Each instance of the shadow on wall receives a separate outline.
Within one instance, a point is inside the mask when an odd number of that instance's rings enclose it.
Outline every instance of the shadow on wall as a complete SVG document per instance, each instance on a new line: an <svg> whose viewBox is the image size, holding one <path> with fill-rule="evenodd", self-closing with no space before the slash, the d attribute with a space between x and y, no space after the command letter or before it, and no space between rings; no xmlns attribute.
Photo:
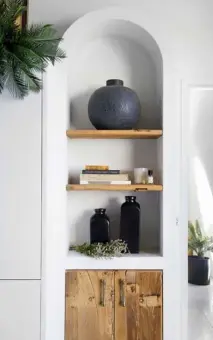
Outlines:
<svg viewBox="0 0 213 340"><path fill-rule="evenodd" d="M86 221L88 221L88 227L89 226L91 215L91 211L89 210L87 210L82 213L82 214L78 219L76 222L76 236L77 244L81 244L85 242L90 242L90 231L89 227L87 228L85 228L85 223L87 223Z"/></svg>
<svg viewBox="0 0 213 340"><path fill-rule="evenodd" d="M106 208L107 213L110 218L110 238L113 240L118 239L120 235L120 209L121 205L119 201L115 197L113 198L109 198L108 204Z"/></svg>
<svg viewBox="0 0 213 340"><path fill-rule="evenodd" d="M196 204L197 208L194 213L199 214L199 216L192 216L201 220L204 230L208 234L213 234L213 163L211 155L213 150L212 139L212 133L213 117L212 113L213 109L213 101L212 90L204 90L196 93L196 100L198 100L197 104L194 109L195 118L191 125L195 124L192 131L193 169L194 179L195 183L191 183L196 187L195 193L193 185L191 188L190 195L191 204ZM192 195L196 195L196 200Z"/></svg>
<svg viewBox="0 0 213 340"><path fill-rule="evenodd" d="M94 128L89 119L88 114L88 103L90 98L92 94L96 89L97 88L90 88L86 90L81 92L80 94L73 96L71 101L70 102L70 126L74 127L76 129L94 129Z"/></svg>
<svg viewBox="0 0 213 340"><path fill-rule="evenodd" d="M193 144L194 155L193 163L194 169L193 169L195 177L196 192L200 217L205 232L210 235L213 235L213 161L212 157L213 151L212 132L213 120L213 91L209 89L201 91L201 97L196 108L197 112L197 118L195 121L192 138ZM213 257L212 253L209 255L211 259L212 272L213 274ZM194 200L190 196L189 199ZM196 218L200 218L197 215ZM196 210L196 214L198 213ZM189 193L193 194L192 192Z"/></svg>
<svg viewBox="0 0 213 340"><path fill-rule="evenodd" d="M199 159L205 172L211 192L213 198L213 161L212 157L213 151L212 133L213 119L213 100L212 91L205 91L205 95L201 99L198 104L198 115L194 127L193 138L192 138L194 146L193 146L195 154L193 155ZM203 201L208 198L202 197ZM201 177L198 181L202 181ZM213 210L213 207L210 208ZM199 184L202 185L202 183Z"/></svg>

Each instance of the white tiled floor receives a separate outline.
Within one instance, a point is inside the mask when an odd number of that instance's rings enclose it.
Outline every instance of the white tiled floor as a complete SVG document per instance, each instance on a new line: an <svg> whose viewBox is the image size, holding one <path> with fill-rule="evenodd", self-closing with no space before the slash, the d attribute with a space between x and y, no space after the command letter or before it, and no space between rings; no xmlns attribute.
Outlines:
<svg viewBox="0 0 213 340"><path fill-rule="evenodd" d="M201 286L189 285L189 304L188 325L188 340L213 340L213 283L209 286Z"/></svg>

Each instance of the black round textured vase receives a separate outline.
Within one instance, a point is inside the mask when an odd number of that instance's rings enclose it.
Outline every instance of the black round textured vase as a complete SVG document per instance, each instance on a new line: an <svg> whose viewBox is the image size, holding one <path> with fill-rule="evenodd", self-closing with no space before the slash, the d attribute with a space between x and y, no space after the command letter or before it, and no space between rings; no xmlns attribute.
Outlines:
<svg viewBox="0 0 213 340"><path fill-rule="evenodd" d="M192 284L199 285L209 285L210 283L210 259L206 257L192 256L188 256L188 282Z"/></svg>
<svg viewBox="0 0 213 340"><path fill-rule="evenodd" d="M120 238L127 243L130 253L139 253L139 249L140 235L139 231L140 229L140 206L138 202L136 202L136 197L134 196L126 196L125 199L125 203L123 203L121 207L120 228Z"/></svg>
<svg viewBox="0 0 213 340"><path fill-rule="evenodd" d="M120 130L125 129L131 129L136 128L137 124L139 120L141 108L139 99L137 95L134 91L127 87L123 86L123 81L118 79L111 79L106 81L106 86L100 88L95 91L90 98L88 105L88 110L89 118L94 127L99 130L105 129L110 130L116 129Z"/></svg>
<svg viewBox="0 0 213 340"><path fill-rule="evenodd" d="M109 231L110 222L108 217L106 214L106 209L101 208L99 209L95 209L95 214L91 217L90 222L90 242L93 243L105 243L109 242L110 238Z"/></svg>

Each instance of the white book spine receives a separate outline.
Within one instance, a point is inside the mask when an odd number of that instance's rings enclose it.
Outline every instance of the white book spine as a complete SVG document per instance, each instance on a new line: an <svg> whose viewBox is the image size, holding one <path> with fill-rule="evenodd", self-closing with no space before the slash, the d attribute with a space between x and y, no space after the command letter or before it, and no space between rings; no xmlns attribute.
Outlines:
<svg viewBox="0 0 213 340"><path fill-rule="evenodd" d="M128 174L80 174L80 180L87 181L94 181L98 180L111 182L112 181L128 181L129 179Z"/></svg>
<svg viewBox="0 0 213 340"><path fill-rule="evenodd" d="M85 181L81 180L80 183L82 185L93 184L114 185L131 185L131 181L105 181L101 180L97 181L93 180L94 181Z"/></svg>

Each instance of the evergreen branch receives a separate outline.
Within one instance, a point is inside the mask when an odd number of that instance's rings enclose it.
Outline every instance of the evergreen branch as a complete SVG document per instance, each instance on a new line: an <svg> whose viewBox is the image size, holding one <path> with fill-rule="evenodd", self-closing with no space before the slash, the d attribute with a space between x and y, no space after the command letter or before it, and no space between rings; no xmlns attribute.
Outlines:
<svg viewBox="0 0 213 340"><path fill-rule="evenodd" d="M14 95L19 98L24 98L29 92L29 90L34 92L38 92L42 89L42 84L41 79L35 76L35 75L32 70L32 68L27 67L26 63L23 63L15 54L8 52L7 51L8 55L7 57L10 67L10 68L9 77L6 83L7 88L11 87L11 92L12 94L14 90ZM22 90L23 89L22 95L18 92ZM21 84L25 84L25 86L21 86ZM19 72L17 72L17 69L19 69ZM14 85L13 82L17 82ZM24 89L27 88L27 91ZM13 75L10 74L11 73L13 73Z"/></svg>
<svg viewBox="0 0 213 340"><path fill-rule="evenodd" d="M18 73L17 71L14 71L14 69L12 65L8 65L7 68L7 77L5 81L5 85L8 90L18 98L24 99L23 98L24 96L27 92L27 90L23 81L19 78Z"/></svg>
<svg viewBox="0 0 213 340"><path fill-rule="evenodd" d="M0 94L6 86L15 96L22 98L26 96L31 91L38 92L42 87L42 81L36 75L37 72L44 72L50 62L53 64L65 57L65 53L58 47L58 45L62 39L56 35L56 31L52 25L32 25L29 27L20 28L16 20L21 16L26 9L26 7L23 0L0 0L0 76Z"/></svg>
<svg viewBox="0 0 213 340"><path fill-rule="evenodd" d="M13 54L17 56L17 57L22 63L26 63L27 66L32 69L36 71L44 71L48 64L48 61L43 57L42 57L33 50L27 47L18 45L14 45Z"/></svg>
<svg viewBox="0 0 213 340"><path fill-rule="evenodd" d="M24 1L22 0L0 0L0 14L1 12L0 24L7 25L8 23L12 24L13 23L25 12L26 12L27 8L24 4Z"/></svg>
<svg viewBox="0 0 213 340"><path fill-rule="evenodd" d="M32 41L36 43L41 43L41 44L45 43L54 42L58 43L63 39L59 37L56 37L56 31L53 27L52 25L34 25L34 24L26 28L22 31L22 35L20 36L21 40L27 41L30 42Z"/></svg>
<svg viewBox="0 0 213 340"><path fill-rule="evenodd" d="M124 241L117 239L119 240L111 241L108 243L102 244L104 243L98 243L92 244L86 243L79 245L74 245L70 246L70 250L74 250L82 254L84 254L91 257L98 258L107 258L120 257L124 254L128 252L129 252L128 249L127 245Z"/></svg>

